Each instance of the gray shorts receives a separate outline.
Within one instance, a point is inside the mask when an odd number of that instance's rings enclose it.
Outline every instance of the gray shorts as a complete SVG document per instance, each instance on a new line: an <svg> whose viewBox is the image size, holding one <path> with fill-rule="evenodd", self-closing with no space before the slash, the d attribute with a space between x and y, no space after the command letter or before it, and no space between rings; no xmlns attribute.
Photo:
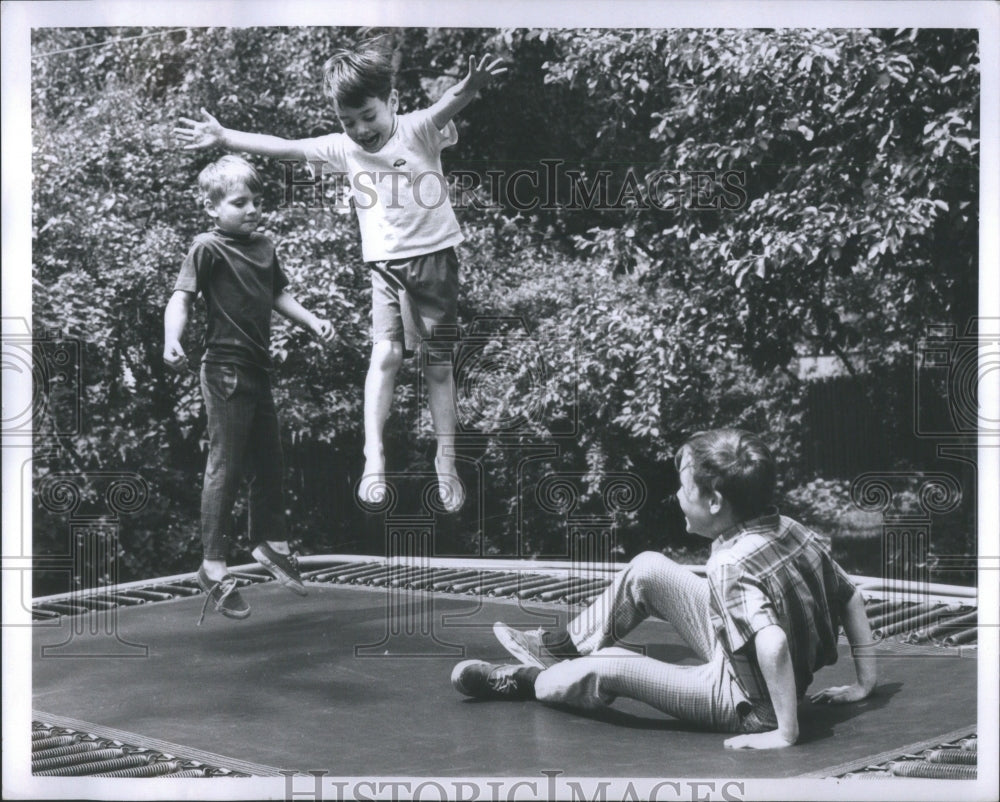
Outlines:
<svg viewBox="0 0 1000 802"><path fill-rule="evenodd" d="M374 343L386 340L402 342L407 353L416 352L425 341L440 340L450 349L456 340L458 331L457 308L458 280L458 261L453 247L432 253L403 259L376 262L372 264L372 334Z"/></svg>

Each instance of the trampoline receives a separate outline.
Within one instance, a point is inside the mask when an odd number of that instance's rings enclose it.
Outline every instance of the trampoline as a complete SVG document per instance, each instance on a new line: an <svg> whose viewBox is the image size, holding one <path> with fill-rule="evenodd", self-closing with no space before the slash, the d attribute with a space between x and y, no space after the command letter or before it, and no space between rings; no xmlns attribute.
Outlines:
<svg viewBox="0 0 1000 802"><path fill-rule="evenodd" d="M723 749L724 734L705 732L630 700L620 700L607 711L589 715L534 703L469 700L451 689L450 672L455 663L468 657L507 661L490 628L498 619L523 629L567 620L610 579L606 576L571 577L564 571L509 561L486 568L476 562L393 566L374 558L312 557L305 562L309 595L302 599L281 588L253 564L236 570L254 614L243 622L209 613L201 627L195 625L204 598L190 575L112 588L87 601L80 596L36 600L32 656L32 702L37 754L60 758L52 752L86 741L92 750L120 748L106 772L158 772L180 776L271 776L323 772L331 776L538 777L555 768L569 776L638 777L832 777L880 766L936 745L963 742L973 758L960 765L974 776L977 662L973 636L945 644L946 638L968 632L975 599L943 597L921 607L914 602L888 603L869 594L869 617L892 635L880 648L880 686L868 700L849 706L800 705L800 743L794 748L766 754ZM669 622L649 620L629 636L630 644L658 659L695 662ZM813 689L854 681L848 645L841 643L841 660L817 674ZM62 759L56 767L62 776L87 773L85 758ZM51 762L33 767L43 777L53 770ZM112 762L140 753L127 767Z"/></svg>

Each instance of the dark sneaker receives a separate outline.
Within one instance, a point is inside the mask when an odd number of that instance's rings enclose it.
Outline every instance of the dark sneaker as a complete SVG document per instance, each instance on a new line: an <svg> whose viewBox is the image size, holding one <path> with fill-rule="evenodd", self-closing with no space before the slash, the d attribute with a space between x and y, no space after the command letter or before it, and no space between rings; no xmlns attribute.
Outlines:
<svg viewBox="0 0 1000 802"><path fill-rule="evenodd" d="M303 596L307 595L307 591L303 583L298 570L297 561L294 555L278 553L267 542L263 542L253 549L252 556L263 566L283 585L299 595Z"/></svg>
<svg viewBox="0 0 1000 802"><path fill-rule="evenodd" d="M197 573L197 582L207 595L198 622L198 627L202 623L208 604L213 601L216 610L226 617L237 619L244 619L248 617L251 611L249 606L238 591L236 578L229 574L217 581L209 578L202 566Z"/></svg>
<svg viewBox="0 0 1000 802"><path fill-rule="evenodd" d="M550 667L561 660L547 650L544 640L544 630L540 629L528 631L516 630L501 622L496 622L493 627L496 638L505 649L522 664L543 669Z"/></svg>
<svg viewBox="0 0 1000 802"><path fill-rule="evenodd" d="M466 660L456 665L452 672L451 679L454 689L467 696L484 699L527 700L535 699L534 682L539 670L529 666L512 664L508 665L493 664L480 660Z"/></svg>

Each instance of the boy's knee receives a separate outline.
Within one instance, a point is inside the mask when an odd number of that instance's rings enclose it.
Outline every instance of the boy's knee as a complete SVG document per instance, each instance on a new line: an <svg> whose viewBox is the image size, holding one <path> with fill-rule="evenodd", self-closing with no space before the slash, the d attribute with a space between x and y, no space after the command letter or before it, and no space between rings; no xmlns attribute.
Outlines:
<svg viewBox="0 0 1000 802"><path fill-rule="evenodd" d="M677 564L672 560L659 552L650 551L646 551L639 554L631 560L630 567L633 573L640 575L660 572Z"/></svg>
<svg viewBox="0 0 1000 802"><path fill-rule="evenodd" d="M402 363L403 357L403 343L391 340L383 340L373 344L371 359L371 366L377 369L385 371L398 369Z"/></svg>

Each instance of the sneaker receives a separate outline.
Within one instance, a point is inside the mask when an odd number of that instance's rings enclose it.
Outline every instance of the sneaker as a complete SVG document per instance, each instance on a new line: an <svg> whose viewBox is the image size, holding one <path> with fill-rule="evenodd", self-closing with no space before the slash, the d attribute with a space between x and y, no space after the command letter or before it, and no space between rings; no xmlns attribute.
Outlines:
<svg viewBox="0 0 1000 802"><path fill-rule="evenodd" d="M265 541L252 550L252 556L263 566L284 586L301 596L307 595L307 591L300 576L295 555L289 554L283 554L276 551Z"/></svg>
<svg viewBox="0 0 1000 802"><path fill-rule="evenodd" d="M214 602L216 610L226 617L237 619L246 619L250 614L250 608L237 589L237 579L228 573L220 580L210 580L202 565L197 574L198 585L206 592L206 598L197 625L201 626L208 604Z"/></svg>
<svg viewBox="0 0 1000 802"><path fill-rule="evenodd" d="M452 672L451 679L454 689L467 696L484 699L529 700L534 699L534 681L539 671L535 668L528 666L511 664L507 665L493 664L480 660L466 660L456 665Z"/></svg>
<svg viewBox="0 0 1000 802"><path fill-rule="evenodd" d="M494 634L502 646L521 663L526 665L544 669L560 662L560 658L552 654L545 645L545 632L541 629L526 631L516 630L501 622L496 622L493 627Z"/></svg>

